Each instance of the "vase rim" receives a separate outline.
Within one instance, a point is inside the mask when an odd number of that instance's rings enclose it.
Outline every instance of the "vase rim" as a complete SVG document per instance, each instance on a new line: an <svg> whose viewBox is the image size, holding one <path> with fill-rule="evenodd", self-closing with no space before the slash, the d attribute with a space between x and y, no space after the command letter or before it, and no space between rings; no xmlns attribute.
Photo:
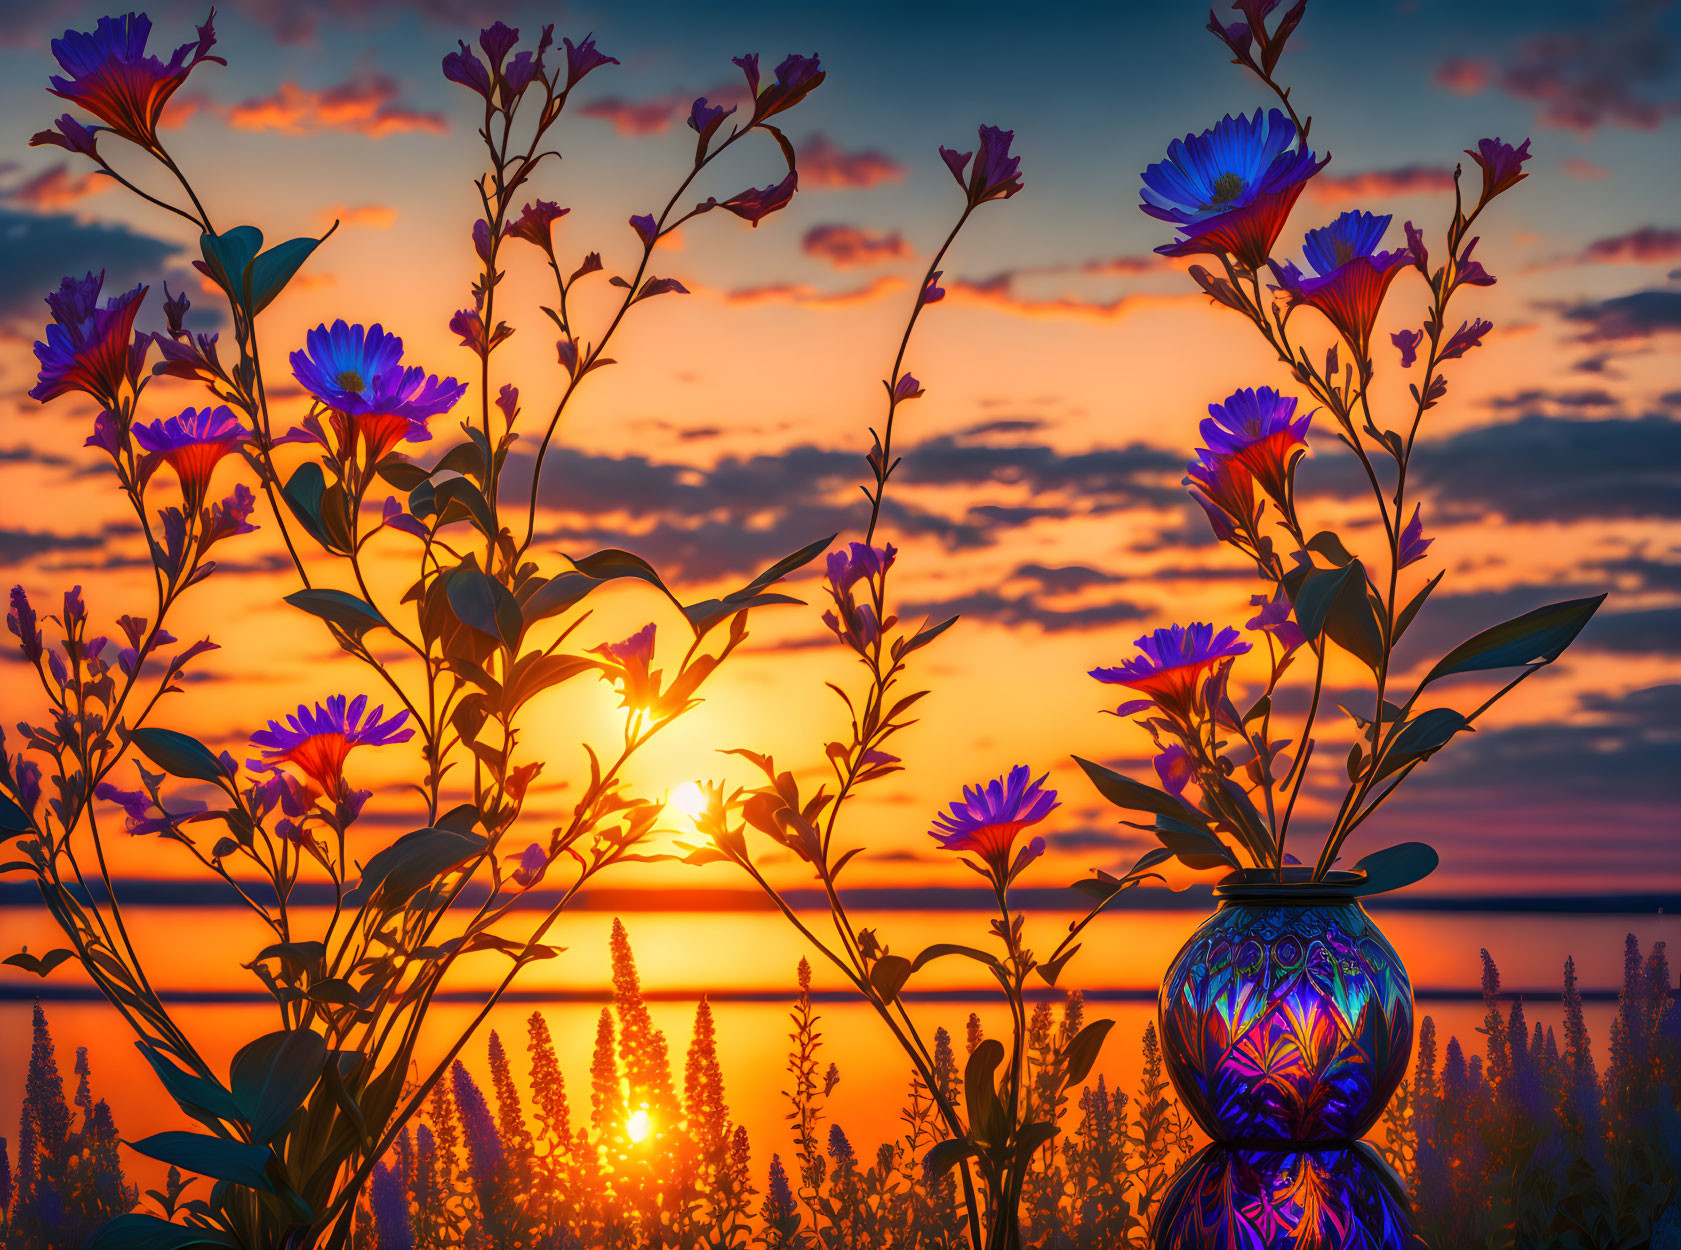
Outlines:
<svg viewBox="0 0 1681 1250"><path fill-rule="evenodd" d="M1268 902L1301 906L1354 903L1360 895L1360 887L1367 881L1365 872L1339 870L1330 872L1322 880L1312 880L1312 867L1303 866L1285 866L1282 882L1275 868L1249 868L1236 870L1215 885L1214 894L1218 900L1237 902Z"/></svg>

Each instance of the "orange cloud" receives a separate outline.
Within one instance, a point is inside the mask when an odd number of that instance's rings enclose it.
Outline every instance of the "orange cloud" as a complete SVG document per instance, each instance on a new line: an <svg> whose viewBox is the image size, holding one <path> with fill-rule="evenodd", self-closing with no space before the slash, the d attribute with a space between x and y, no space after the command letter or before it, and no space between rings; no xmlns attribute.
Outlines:
<svg viewBox="0 0 1681 1250"><path fill-rule="evenodd" d="M739 83L718 86L700 92L678 89L642 100L633 101L618 97L608 97L592 101L579 110L582 116L608 121L621 136L632 137L663 133L688 115L696 96L705 97L712 105L738 106L746 101L745 87Z"/></svg>
<svg viewBox="0 0 1681 1250"><path fill-rule="evenodd" d="M801 247L806 254L823 260L839 269L885 263L906 258L914 251L899 232L874 232L855 226L840 224L823 224L812 227L802 239Z"/></svg>
<svg viewBox="0 0 1681 1250"><path fill-rule="evenodd" d="M1610 170L1593 162L1578 157L1570 157L1561 162L1562 171L1572 177L1588 181L1606 180L1612 176Z"/></svg>
<svg viewBox="0 0 1681 1250"><path fill-rule="evenodd" d="M1320 174L1309 183L1310 194L1322 203L1337 203L1362 199L1373 199L1453 190L1452 171L1441 167L1413 164L1394 168L1364 171L1340 176L1327 173Z"/></svg>
<svg viewBox="0 0 1681 1250"><path fill-rule="evenodd" d="M67 166L63 163L52 166L5 193L5 198L14 203L36 211L45 212L62 209L104 189L110 180L89 173L78 176L70 174Z"/></svg>
<svg viewBox="0 0 1681 1250"><path fill-rule="evenodd" d="M1439 65L1433 78L1435 84L1457 94L1476 94L1489 86L1495 75L1495 68L1492 62L1485 58L1454 57L1444 61Z"/></svg>
<svg viewBox="0 0 1681 1250"><path fill-rule="evenodd" d="M294 135L329 128L382 137L392 134L419 131L441 134L448 132L448 123L440 113L415 110L397 102L402 90L395 78L370 72L321 90L306 89L293 82L284 83L273 95L245 100L229 109L229 122L236 128L250 130L276 130Z"/></svg>
<svg viewBox="0 0 1681 1250"><path fill-rule="evenodd" d="M820 134L813 134L797 150L801 189L826 188L863 189L890 182L902 181L906 172L904 166L884 153L874 150L851 152L844 151Z"/></svg>
<svg viewBox="0 0 1681 1250"><path fill-rule="evenodd" d="M343 226L358 226L376 229L388 229L396 222L398 214L394 208L377 204L352 206L340 204L321 211L316 218L324 229L336 220Z"/></svg>
<svg viewBox="0 0 1681 1250"><path fill-rule="evenodd" d="M881 276L862 286L834 292L821 290L805 283L776 283L735 289L727 292L726 298L730 303L750 304L784 302L810 307L842 307L866 303L907 284L901 277Z"/></svg>
<svg viewBox="0 0 1681 1250"><path fill-rule="evenodd" d="M1169 296L1134 293L1120 295L1107 300L1090 300L1068 295L1060 295L1047 298L1033 298L1017 294L1014 289L1015 274L1007 272L981 281L952 281L945 283L950 295L986 305L1015 315L1029 317L1066 317L1110 319L1141 307L1183 303L1198 296L1183 293Z"/></svg>

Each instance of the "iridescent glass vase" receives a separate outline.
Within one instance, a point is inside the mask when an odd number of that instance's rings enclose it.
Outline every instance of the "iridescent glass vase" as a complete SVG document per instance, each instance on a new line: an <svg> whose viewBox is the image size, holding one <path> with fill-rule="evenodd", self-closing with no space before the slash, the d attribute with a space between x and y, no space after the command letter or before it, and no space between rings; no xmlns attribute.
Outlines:
<svg viewBox="0 0 1681 1250"><path fill-rule="evenodd" d="M1153 1250L1409 1250L1420 1245L1411 1235L1407 1199L1401 1183L1371 1148L1360 1142L1351 1146L1318 1148L1302 1151L1256 1151L1216 1144L1205 1148L1181 1169L1160 1208L1153 1228Z"/></svg>
<svg viewBox="0 0 1681 1250"><path fill-rule="evenodd" d="M1285 1150L1355 1142L1374 1126L1407 1069L1413 1040L1413 1001L1406 969L1353 891L1363 878L1350 873L1333 873L1323 882L1309 884L1307 868L1287 869L1283 884L1271 870L1244 870L1216 886L1217 909L1182 948L1165 977L1159 993L1160 1032L1168 1074L1183 1104L1212 1141L1248 1149Z"/></svg>

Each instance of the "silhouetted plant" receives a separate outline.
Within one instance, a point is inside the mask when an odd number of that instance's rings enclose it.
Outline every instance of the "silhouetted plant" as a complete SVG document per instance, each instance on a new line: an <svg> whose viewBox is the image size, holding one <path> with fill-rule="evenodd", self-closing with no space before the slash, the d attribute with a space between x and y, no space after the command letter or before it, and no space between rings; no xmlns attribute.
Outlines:
<svg viewBox="0 0 1681 1250"><path fill-rule="evenodd" d="M78 1048L75 1070L79 1083L73 1100L80 1118L65 1101L63 1080L45 1013L39 1001L33 1006L31 1044L20 1116L16 1173L13 1169L4 1139L0 1139L0 1244L11 1250L79 1250L96 1227L138 1205L139 1189L126 1184L118 1153L118 1132L107 1102L94 1100L86 1047ZM177 1173L169 1180L170 1191L177 1200L183 1187Z"/></svg>
<svg viewBox="0 0 1681 1250"><path fill-rule="evenodd" d="M648 562L616 548L554 562L533 554L543 465L569 403L646 300L686 292L680 280L650 274L657 248L679 227L715 210L755 224L788 204L796 190L795 153L776 123L824 81L818 58L792 55L762 80L756 53L735 58L747 84L745 112L695 101L689 120L699 139L664 208L629 216L635 262L629 277L609 276L599 251L562 264L553 230L568 209L531 196L575 89L595 70L618 63L587 40L555 49L552 25L521 51L518 32L497 21L443 60L444 75L479 97L484 162L469 239L480 263L471 303L448 320L476 364L476 409L437 459L423 465L400 453L466 397L467 385L416 366L382 325L320 324L289 360L310 409L296 429L278 430L269 398L280 389L258 344L262 315L330 234L267 247L257 227L213 222L212 201L167 150L156 126L165 102L212 55L211 19L167 62L144 53L151 21L134 13L55 40L54 92L98 120L92 127L67 114L31 142L63 148L193 230L207 286L224 297L232 330L222 337L188 328L189 298L164 292L165 333L135 332L147 285L100 303L102 275L69 278L51 295L36 400L83 394L99 411L88 443L107 464L145 540L155 592L150 604L115 617L116 646L75 587L56 616L39 617L21 585L11 592L7 623L40 690L19 729L30 756L0 754L0 835L19 844L4 870L32 875L68 947L5 961L42 976L72 957L132 1028L164 1088L201 1129L143 1137L133 1148L218 1183L170 1212L195 1228L188 1234L149 1214L124 1215L98 1236L96 1247L211 1245L296 1250L344 1240L363 1188L517 973L556 951L543 940L580 885L637 855L662 807L626 787L626 762L696 703L705 682L743 642L752 608L799 602L771 588L829 545L812 542L729 595L682 604ZM212 484L242 462L255 478L301 587L287 596L400 705L390 718L363 694L304 704L249 736L263 758L246 762L152 721L210 638L166 656L182 597L213 573L222 545L254 530L259 497L243 481L218 502ZM149 981L108 867L114 811L132 836L157 835L178 845L258 918L271 940L240 958L273 998L279 1029L240 1047L226 1076L211 1068ZM552 831L530 832L525 803L546 764L520 738L531 699L586 674L606 682L623 701L618 741L579 744L577 798ZM520 390L497 370L510 329L497 302L513 239L550 270L560 392L528 457L512 455L521 432ZM345 770L352 752L414 739L420 747L412 830L359 863L348 844L372 797ZM661 593L681 617L678 663L656 668L655 625L588 649L571 642L591 591L624 578ZM427 1070L413 1068L429 1007L461 957L488 952L510 960L466 1027ZM495 1236L513 1215L497 1195L520 1180L484 1159L477 1100L456 1088L473 1183L436 1201L474 1204ZM762 141L787 171L768 187L690 200L727 151ZM204 389L210 405L146 422L159 376ZM374 553L406 558L410 585L398 604L376 599L366 563ZM569 297L597 272L623 293L592 332ZM510 933L521 897L541 882L560 887L534 923ZM292 905L302 881L332 891L324 925ZM631 1074L656 1117L672 1114L671 1094ZM61 1150L62 1126L44 1122L31 1152ZM139 789L119 789L114 771L125 758L136 764ZM637 1019L625 1018L626 1045L642 1056ZM159 498L161 469L176 477L179 496Z"/></svg>

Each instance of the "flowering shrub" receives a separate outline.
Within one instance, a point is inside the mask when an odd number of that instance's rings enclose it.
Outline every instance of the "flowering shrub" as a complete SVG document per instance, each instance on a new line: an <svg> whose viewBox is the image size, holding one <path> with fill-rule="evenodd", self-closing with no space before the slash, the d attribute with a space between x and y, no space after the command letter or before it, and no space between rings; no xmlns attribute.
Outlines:
<svg viewBox="0 0 1681 1250"><path fill-rule="evenodd" d="M41 707L18 726L27 754L0 753L0 824L18 852L2 870L32 877L68 945L6 961L41 976L73 958L128 1023L163 1086L200 1130L159 1133L132 1143L136 1151L216 1182L162 1214L120 1214L93 1237L94 1247L343 1245L364 1187L387 1202L391 1183L379 1161L449 1074L456 1055L523 966L557 953L543 940L569 899L600 872L639 856L662 805L627 788L623 767L644 744L692 707L706 680L744 642L751 609L798 602L772 587L829 545L813 542L725 597L682 604L646 560L614 548L551 564L533 554L543 462L573 395L608 358L615 332L646 300L686 292L680 280L651 273L662 239L715 209L755 223L788 204L798 185L793 150L775 123L824 81L818 58L793 55L762 76L756 53L737 58L751 102L736 110L694 101L695 154L663 208L629 217L634 263L604 326L584 326L568 296L611 268L595 250L573 263L555 232L567 209L534 196L569 103L588 76L617 60L545 29L533 44L499 21L443 59L444 74L482 102L485 164L470 240L481 266L470 303L448 322L474 357L473 386L430 370L384 325L320 324L288 358L310 408L295 429L275 426L273 356L258 347L264 312L330 234L267 246L256 226L226 224L157 134L160 110L216 45L211 19L166 62L147 53L149 18L132 14L56 40L53 91L80 109L31 141L65 148L198 234L200 274L227 301L227 335L189 327L190 299L164 291L164 332L136 331L149 286L102 299L103 274L67 278L49 299L36 400L85 396L96 409L91 438L144 534L154 573L155 601L96 613L76 587L43 619L22 586L12 590L7 624L40 684ZM278 529L300 585L286 602L317 622L383 694L321 689L250 735L247 760L155 722L211 639L179 647L169 628L183 595L213 575L222 548L261 525ZM248 966L274 1000L276 1029L239 1048L227 1075L212 1069L155 991L139 956L107 860L114 811L129 834L170 840L234 890L271 936ZM619 741L579 744L588 764L570 811L549 834L526 833L525 799L546 762L523 747L522 710L540 693L586 675L606 682L623 700ZM541 259L552 275L561 397L534 427L496 353L512 333L497 296L509 264ZM598 587L623 578L659 593L679 610L680 662L655 670L653 623L623 642L577 646L583 601ZM356 776L366 752L411 744L419 749L418 800L388 802L415 827L358 865L346 839L377 802ZM434 1067L415 1066L428 1007L464 956L506 958L506 970ZM731 149L761 136L787 167L777 182L720 199L694 189ZM410 560L412 584L399 603L379 602L366 571L372 555ZM519 897L545 879L560 899L531 925L515 927ZM326 885L334 903L322 922L289 904L300 881ZM172 191L145 192L128 173L130 160L156 166ZM180 390L206 392L205 407L179 406ZM121 643L96 622L115 615Z"/></svg>
<svg viewBox="0 0 1681 1250"><path fill-rule="evenodd" d="M1158 785L1148 785L1081 758L1078 762L1106 800L1148 820L1126 821L1162 843L1141 857L1132 876L1175 858L1193 869L1246 867L1285 879L1324 880L1347 841L1409 775L1522 681L1559 657L1596 610L1603 596L1549 605L1474 635L1434 664L1403 698L1394 653L1444 574L1405 589L1402 574L1428 551L1420 505L1409 498L1409 465L1423 418L1447 393L1442 366L1478 346L1493 324L1480 318L1449 331L1449 305L1462 289L1496 281L1474 258L1474 226L1497 198L1524 178L1529 147L1486 138L1466 152L1481 173L1480 186L1466 189L1456 168L1454 206L1434 268L1424 230L1405 223L1405 246L1382 251L1391 217L1353 210L1306 232L1302 250L1311 275L1274 251L1303 188L1328 162L1308 148L1311 118L1300 116L1275 73L1306 8L1302 0L1274 19L1274 0L1238 0L1243 20L1227 26L1211 14L1210 30L1283 106L1235 118L1170 143L1165 159L1144 171L1141 210L1174 226L1180 237L1155 249L1164 255L1210 257L1219 270L1192 264L1189 273L1215 302L1247 318L1301 388L1323 408L1299 412L1301 399L1266 386L1240 389L1210 409L1184 483L1205 511L1215 537L1252 562L1263 583L1245 639L1234 626L1175 625L1138 639L1138 655L1090 675L1133 692L1112 714L1136 719L1154 745ZM1346 758L1347 787L1312 868L1296 870L1286 841L1316 744L1328 662L1337 651L1353 659L1371 682L1369 699L1341 705L1355 736ZM1308 533L1295 488L1316 416L1318 437L1327 432L1356 458L1370 487L1384 541L1378 556L1361 557L1332 529ZM1386 295L1408 268L1417 271L1429 289L1424 323L1391 335L1403 370L1423 359L1422 378L1408 386L1413 405L1397 424L1380 424L1374 408L1372 335ZM1372 893L1408 885L1432 871L1438 859L1430 847L1411 842L1369 855L1357 863L1357 892ZM1445 677L1518 668L1518 675L1471 712L1422 705L1428 690ZM1299 658L1313 669L1311 698L1294 738L1281 724L1280 683ZM1323 358L1303 341L1323 326L1332 334Z"/></svg>

